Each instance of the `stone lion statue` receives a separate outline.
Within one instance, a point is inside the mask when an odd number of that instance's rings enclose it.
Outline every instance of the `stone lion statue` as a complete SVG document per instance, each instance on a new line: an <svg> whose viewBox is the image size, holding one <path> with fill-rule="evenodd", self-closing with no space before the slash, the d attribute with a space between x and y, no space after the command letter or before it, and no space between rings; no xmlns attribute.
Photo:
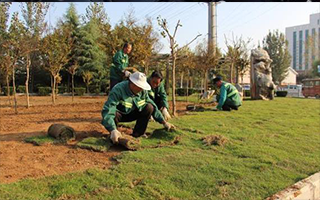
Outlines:
<svg viewBox="0 0 320 200"><path fill-rule="evenodd" d="M270 64L271 66L272 60L269 56L267 52L261 48L258 48L251 51L251 74L250 78L251 84L251 98L254 99L272 100L274 98L274 94L275 84L273 83L272 76L272 70Z"/></svg>

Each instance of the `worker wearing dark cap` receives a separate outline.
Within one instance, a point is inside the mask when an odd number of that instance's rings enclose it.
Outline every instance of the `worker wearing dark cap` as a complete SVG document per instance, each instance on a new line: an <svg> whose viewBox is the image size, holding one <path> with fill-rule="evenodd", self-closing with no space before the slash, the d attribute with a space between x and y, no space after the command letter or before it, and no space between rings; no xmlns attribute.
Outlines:
<svg viewBox="0 0 320 200"><path fill-rule="evenodd" d="M238 110L238 107L241 106L241 99L238 90L231 84L221 80L223 79L219 76L213 79L213 84L220 88L220 95L218 101L218 105L214 109L215 111L219 110L230 111L233 109L234 110Z"/></svg>

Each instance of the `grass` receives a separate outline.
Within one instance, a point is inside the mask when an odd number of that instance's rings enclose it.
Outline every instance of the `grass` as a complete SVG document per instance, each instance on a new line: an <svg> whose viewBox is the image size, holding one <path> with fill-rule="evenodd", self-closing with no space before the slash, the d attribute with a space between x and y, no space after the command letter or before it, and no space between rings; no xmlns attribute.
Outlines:
<svg viewBox="0 0 320 200"><path fill-rule="evenodd" d="M31 143L38 146L49 144L51 144L59 142L59 141L54 138L47 135L40 135L42 136L37 136L25 138L24 142Z"/></svg>
<svg viewBox="0 0 320 200"><path fill-rule="evenodd" d="M80 142L77 143L77 146L80 148L82 148L97 151L101 152L108 151L112 145L111 141L104 138L100 138L90 137L84 139Z"/></svg>
<svg viewBox="0 0 320 200"><path fill-rule="evenodd" d="M248 199L256 200L265 198L320 170L320 146L319 115L320 105L319 100L311 99L277 98L272 101L245 101L239 111L225 112L217 112L207 111L195 113L172 120L172 123L179 127L178 131L164 134L161 125L154 123L149 124L148 132L154 132L155 136L141 141L146 146L137 152L126 151L114 158L120 163L107 170L91 169L83 172L47 177L35 180L27 179L14 183L0 185L0 199L159 199L225 199L229 200ZM220 135L228 141L223 146L215 145L205 145L201 139L209 135ZM178 144L160 146L156 148L147 148L156 144L173 141L176 136L180 138Z"/></svg>

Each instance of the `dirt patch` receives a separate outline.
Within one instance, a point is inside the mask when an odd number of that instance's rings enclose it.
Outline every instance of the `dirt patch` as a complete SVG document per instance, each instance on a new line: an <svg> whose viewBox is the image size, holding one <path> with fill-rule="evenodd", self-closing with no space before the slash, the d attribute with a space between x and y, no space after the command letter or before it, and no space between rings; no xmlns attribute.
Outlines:
<svg viewBox="0 0 320 200"><path fill-rule="evenodd" d="M223 137L225 136L217 135L210 135L208 136L207 136L203 138L202 139L203 143L208 146L212 145L223 146L228 142L227 138Z"/></svg>
<svg viewBox="0 0 320 200"><path fill-rule="evenodd" d="M72 172L85 170L91 168L108 168L114 162L111 158L118 154L125 149L119 146L111 147L108 152L96 152L84 149L76 148L74 144L88 137L104 137L108 136L108 131L100 124L101 120L101 110L107 97L75 97L74 103L72 103L71 97L58 96L55 107L52 105L50 96L46 97L30 97L31 107L26 109L26 98L23 96L18 96L18 115L14 114L14 109L8 106L8 101L6 96L0 96L0 183L8 183L20 180L26 178L35 178ZM73 128L76 132L76 140L65 145L48 144L43 146L36 146L32 144L24 142L24 139L33 136L45 136L50 125L56 123L62 123ZM187 102L177 102L177 111L178 115L182 115L186 113L186 108ZM129 135L132 133L132 128L123 126L119 129ZM178 143L179 139L174 142Z"/></svg>

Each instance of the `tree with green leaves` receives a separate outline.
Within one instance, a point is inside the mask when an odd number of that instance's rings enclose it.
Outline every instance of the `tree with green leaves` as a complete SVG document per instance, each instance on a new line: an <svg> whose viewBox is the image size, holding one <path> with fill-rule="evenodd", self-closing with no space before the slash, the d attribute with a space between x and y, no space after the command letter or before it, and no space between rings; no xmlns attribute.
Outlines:
<svg viewBox="0 0 320 200"><path fill-rule="evenodd" d="M11 64L10 66L11 62L9 51L9 40L8 35L9 37L8 28L8 23L10 15L9 14L9 10L11 3L9 2L4 2L0 4L0 68L1 80L5 80L7 88L7 94L9 102L9 105L11 105L10 90L9 85L10 87L10 80L12 71ZM3 84L2 81L0 84ZM4 77L3 79L1 78Z"/></svg>
<svg viewBox="0 0 320 200"><path fill-rule="evenodd" d="M55 104L56 81L60 74L59 73L62 68L68 61L68 54L70 53L71 49L72 40L71 37L71 33L70 29L67 28L62 26L62 27L57 28L52 32L54 33L49 33L43 40L43 44L44 44L42 49L43 53L43 59L45 63L45 69L49 71L51 75L51 79L52 81L51 85L52 89L52 103Z"/></svg>
<svg viewBox="0 0 320 200"><path fill-rule="evenodd" d="M81 44L81 36L79 32L80 30L80 24L79 17L76 10L74 3L70 3L70 5L66 13L62 22L61 22L63 27L64 26L70 30L71 31L71 35L70 35L72 43L71 44L71 49L69 54L68 55L68 62L64 67L66 70L71 76L71 85L72 101L74 101L74 77L76 73L80 66L79 65L80 60L79 59L80 54L81 50L80 48ZM68 78L68 91L70 91L69 88L69 75Z"/></svg>
<svg viewBox="0 0 320 200"><path fill-rule="evenodd" d="M29 91L30 71L30 67L34 61L35 62L39 53L38 49L39 49L41 38L45 30L47 25L45 21L45 17L51 3L35 2L37 3L30 2L26 2L22 3L22 7L21 9L23 18L24 18L26 28L26 32L24 36L24 41L28 46L28 51L25 56L24 62L26 70L26 79L25 83L26 89L27 109L30 105L29 98Z"/></svg>
<svg viewBox="0 0 320 200"><path fill-rule="evenodd" d="M319 67L320 69L319 65L320 67L320 59L317 59L319 60L315 60L313 63L312 68L312 73L314 77L320 77Z"/></svg>
<svg viewBox="0 0 320 200"><path fill-rule="evenodd" d="M14 103L15 111L16 115L18 113L17 106L16 86L15 81L15 72L19 62L18 61L24 56L28 53L28 44L25 40L24 36L25 36L27 31L24 26L22 22L19 20L19 16L17 12L14 12L12 16L10 25L9 29L9 33L7 46L9 49L8 48L8 53L10 57L10 64L12 68L12 77L13 87Z"/></svg>
<svg viewBox="0 0 320 200"><path fill-rule="evenodd" d="M270 57L273 61L271 65L272 69L272 75L273 81L277 84L281 84L281 83L285 78L287 76L288 72L290 66L291 58L288 47L288 42L286 39L284 34L279 32L279 30L277 30L272 32L270 31L267 36L263 39L263 49L267 51Z"/></svg>

